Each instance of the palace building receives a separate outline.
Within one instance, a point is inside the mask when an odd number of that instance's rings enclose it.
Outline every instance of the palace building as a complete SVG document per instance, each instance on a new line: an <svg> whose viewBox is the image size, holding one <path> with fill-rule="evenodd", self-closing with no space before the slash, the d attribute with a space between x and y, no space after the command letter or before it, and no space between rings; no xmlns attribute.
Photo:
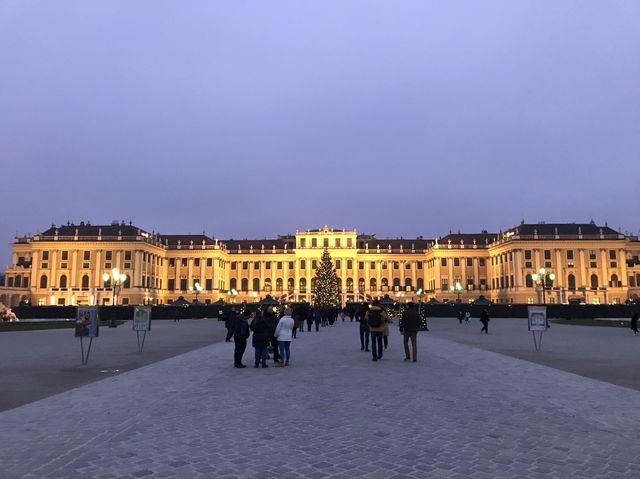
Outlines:
<svg viewBox="0 0 640 479"><path fill-rule="evenodd" d="M12 245L12 265L6 269L4 283L0 290L0 302L10 307L25 301L35 305L80 305L113 304L115 293L117 304L170 304L181 296L187 300L211 303L221 299L227 302L256 301L269 295L278 300L313 302L316 269L325 248L330 252L339 279L342 302L369 300L386 294L399 300L473 301L481 295L497 303L558 303L579 302L592 304L619 303L637 299L640 294L640 239L597 224L521 224L502 232L452 233L440 238L381 239L352 230L324 228L301 231L271 239L222 240L203 235L165 235L120 222L109 225L93 225L83 222L52 227L33 236L17 237Z"/></svg>

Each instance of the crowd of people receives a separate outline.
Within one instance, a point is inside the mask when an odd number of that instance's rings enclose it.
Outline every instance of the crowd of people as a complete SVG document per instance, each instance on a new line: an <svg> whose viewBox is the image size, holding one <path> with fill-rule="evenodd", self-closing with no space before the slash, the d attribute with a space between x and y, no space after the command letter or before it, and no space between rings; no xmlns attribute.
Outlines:
<svg viewBox="0 0 640 479"><path fill-rule="evenodd" d="M311 332L315 325L315 331L319 332L321 327L331 327L338 321L359 322L361 351L372 352L372 361L378 361L383 357L383 353L389 346L389 327L393 319L376 299L369 305L362 305L358 308L351 306L344 308L316 308L306 304L284 308L266 307L247 314L235 308L231 309L225 318L225 325L227 329L226 342L235 342L234 355L234 368L245 368L243 357L250 337L254 352L254 368L268 368L267 360L272 359L276 367L288 367L291 359L291 342L303 331ZM417 306L413 303L408 303L399 318L399 328L404 340L405 361L417 361L417 335L420 323L420 318Z"/></svg>

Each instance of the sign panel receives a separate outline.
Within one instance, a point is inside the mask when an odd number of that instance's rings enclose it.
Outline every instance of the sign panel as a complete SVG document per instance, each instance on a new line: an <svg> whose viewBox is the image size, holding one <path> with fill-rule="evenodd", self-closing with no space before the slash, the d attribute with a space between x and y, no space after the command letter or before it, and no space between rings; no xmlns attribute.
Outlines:
<svg viewBox="0 0 640 479"><path fill-rule="evenodd" d="M133 331L149 331L151 328L151 308L147 307L134 307L133 324Z"/></svg>
<svg viewBox="0 0 640 479"><path fill-rule="evenodd" d="M528 306L528 331L547 331L547 310L546 306Z"/></svg>
<svg viewBox="0 0 640 479"><path fill-rule="evenodd" d="M97 307L78 307L77 310L75 326L75 337L98 337L99 333L99 315Z"/></svg>

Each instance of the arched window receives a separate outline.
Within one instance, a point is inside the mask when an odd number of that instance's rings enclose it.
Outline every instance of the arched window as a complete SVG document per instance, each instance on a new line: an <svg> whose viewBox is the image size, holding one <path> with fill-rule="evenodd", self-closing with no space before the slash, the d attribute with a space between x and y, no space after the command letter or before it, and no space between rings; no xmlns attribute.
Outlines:
<svg viewBox="0 0 640 479"><path fill-rule="evenodd" d="M264 289L267 292L271 292L272 288L271 280L270 278L266 278L265 280Z"/></svg>
<svg viewBox="0 0 640 479"><path fill-rule="evenodd" d="M247 278L243 278L241 281L241 290L244 291L248 291L249 286L248 285L248 280Z"/></svg>
<svg viewBox="0 0 640 479"><path fill-rule="evenodd" d="M363 278L359 278L358 285L358 289L360 293L364 293L365 291L365 279Z"/></svg>
<svg viewBox="0 0 640 479"><path fill-rule="evenodd" d="M618 277L616 274L612 274L614 275L611 275L610 287L617 287L619 286L619 282Z"/></svg>
<svg viewBox="0 0 640 479"><path fill-rule="evenodd" d="M529 288L532 288L533 286L533 281L532 276L531 274L527 274L525 278L525 286Z"/></svg>
<svg viewBox="0 0 640 479"><path fill-rule="evenodd" d="M311 280L311 291L314 292L316 291L316 287L317 279L318 278L314 277Z"/></svg>
<svg viewBox="0 0 640 479"><path fill-rule="evenodd" d="M400 279L398 278L393 278L393 285L394 291L398 291L400 288Z"/></svg>
<svg viewBox="0 0 640 479"><path fill-rule="evenodd" d="M26 276L24 276L22 282L22 287L25 288L29 287L29 278Z"/></svg>
<svg viewBox="0 0 640 479"><path fill-rule="evenodd" d="M84 288L89 288L89 277L88 275L84 275L82 276L81 287Z"/></svg>
<svg viewBox="0 0 640 479"><path fill-rule="evenodd" d="M282 278L277 278L276 281L276 291L278 292L282 292L283 288L283 282Z"/></svg>
<svg viewBox="0 0 640 479"><path fill-rule="evenodd" d="M388 287L388 278L382 278L381 283L382 287Z"/></svg>
<svg viewBox="0 0 640 479"><path fill-rule="evenodd" d="M376 292L377 290L377 282L376 278L371 278L370 281L370 291L372 292Z"/></svg>
<svg viewBox="0 0 640 479"><path fill-rule="evenodd" d="M424 290L424 279L422 278L418 278L417 281L417 289L421 289Z"/></svg>
<svg viewBox="0 0 640 479"><path fill-rule="evenodd" d="M294 280L293 278L289 278L287 282L287 287L289 292L293 292L294 288Z"/></svg>
<svg viewBox="0 0 640 479"><path fill-rule="evenodd" d="M230 281L230 289L235 290L237 290L237 279L235 278L231 278Z"/></svg>
<svg viewBox="0 0 640 479"><path fill-rule="evenodd" d="M576 289L576 285L575 278L574 274L570 273L567 278L568 289L570 290L574 290Z"/></svg>
<svg viewBox="0 0 640 479"><path fill-rule="evenodd" d="M300 278L299 283L299 289L301 293L306 293L306 278Z"/></svg>
<svg viewBox="0 0 640 479"><path fill-rule="evenodd" d="M40 288L45 289L43 288L47 288L48 279L46 275L42 275L40 278Z"/></svg>
<svg viewBox="0 0 640 479"><path fill-rule="evenodd" d="M354 282L353 283L353 278L347 278L346 281L346 288L349 293L353 292Z"/></svg>
<svg viewBox="0 0 640 479"><path fill-rule="evenodd" d="M597 289L598 287L598 277L596 274L592 274L590 279L591 285L591 289Z"/></svg>
<svg viewBox="0 0 640 479"><path fill-rule="evenodd" d="M255 293L256 292L260 290L260 282L259 278L254 278L252 282L252 289Z"/></svg>
<svg viewBox="0 0 640 479"><path fill-rule="evenodd" d="M59 287L62 288L67 288L67 276L65 275L61 275L59 283Z"/></svg>
<svg viewBox="0 0 640 479"><path fill-rule="evenodd" d="M412 289L412 279L410 278L405 278L405 290L407 291L411 291Z"/></svg>

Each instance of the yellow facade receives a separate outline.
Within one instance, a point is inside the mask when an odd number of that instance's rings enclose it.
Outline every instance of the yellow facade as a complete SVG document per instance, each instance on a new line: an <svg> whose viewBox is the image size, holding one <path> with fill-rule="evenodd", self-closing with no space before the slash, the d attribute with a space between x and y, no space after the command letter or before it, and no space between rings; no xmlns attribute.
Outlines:
<svg viewBox="0 0 640 479"><path fill-rule="evenodd" d="M571 300L589 303L620 303L640 296L640 243L638 239L595 224L520 225L501 233L450 234L438 239L379 239L372 235L359 235L355 230L338 230L325 227L267 240L218 240L202 235L162 235L121 223L97 226L82 223L78 225L53 226L44 233L18 238L13 244L13 265L6 270L4 286L0 288L0 302L13 307L22 301L45 305L113 304L114 289L102 279L115 267L128 276L117 296L117 304L169 304L181 296L190 301L196 299L195 284L200 283L199 302L208 303L222 299L228 302L257 301L269 294L276 299L313 302L314 275L324 249L330 253L340 280L342 302L368 300L387 294L401 301L435 299L441 301L471 301L482 295L497 303L541 303L566 303ZM545 290L531 278L542 267L557 277Z"/></svg>

